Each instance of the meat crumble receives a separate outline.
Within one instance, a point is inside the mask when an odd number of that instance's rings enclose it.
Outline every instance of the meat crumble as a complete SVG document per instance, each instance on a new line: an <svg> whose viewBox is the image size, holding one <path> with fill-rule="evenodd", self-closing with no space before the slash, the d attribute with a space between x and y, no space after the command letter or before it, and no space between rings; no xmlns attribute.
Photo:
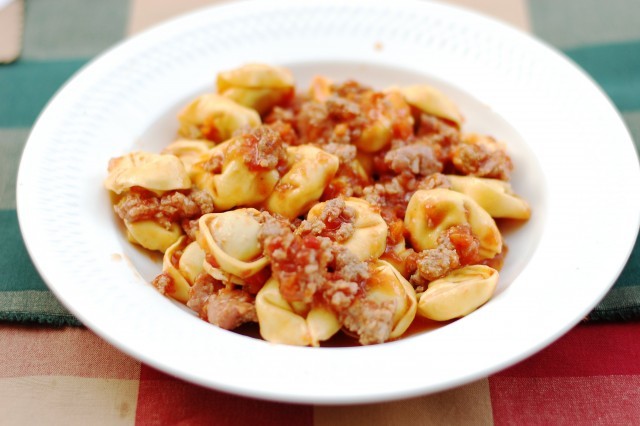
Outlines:
<svg viewBox="0 0 640 426"><path fill-rule="evenodd" d="M150 191L135 186L128 192L124 194L114 206L115 211L121 219L131 222L146 220L154 220L168 229L173 222L179 222L185 219L197 218L204 214L214 212L213 201L210 195L201 189L194 189L185 192L177 191L170 191L160 196Z"/></svg>
<svg viewBox="0 0 640 426"><path fill-rule="evenodd" d="M242 290L238 289L223 289L218 292L210 295L204 308L208 322L228 330L234 329L247 322L257 322L257 317L254 297Z"/></svg>
<svg viewBox="0 0 640 426"><path fill-rule="evenodd" d="M332 242L329 238L306 233L302 235L296 233L281 219L269 218L265 222L259 236L264 248L264 253L271 263L272 274L278 281L281 294L288 302L302 302L311 304L318 300L323 300L335 308L351 303L369 275L368 264L361 261L347 249Z"/></svg>
<svg viewBox="0 0 640 426"><path fill-rule="evenodd" d="M296 232L300 235L312 234L311 235L326 237L336 242L341 242L345 241L351 237L355 231L353 223L355 219L356 213L354 209L346 204L343 198L333 198L325 203L319 216L312 219L305 220L301 223Z"/></svg>
<svg viewBox="0 0 640 426"><path fill-rule="evenodd" d="M438 160L445 164L450 160L452 150L459 145L461 137L460 130L455 124L434 116L423 113L421 113L416 132L416 138L422 142L432 147L435 155Z"/></svg>
<svg viewBox="0 0 640 426"><path fill-rule="evenodd" d="M387 222L389 226L394 219L404 218L407 206L413 194L420 189L450 188L450 183L446 177L438 172L425 177L421 177L405 171L406 172L393 176L385 176L376 183L370 186L365 187L363 191L363 198L371 204L380 207L382 216Z"/></svg>
<svg viewBox="0 0 640 426"><path fill-rule="evenodd" d="M483 137L473 134L467 136L462 143L457 146L452 152L452 162L456 169L460 174L505 180L509 180L510 174L513 168L512 161L504 149L492 137Z"/></svg>
<svg viewBox="0 0 640 426"><path fill-rule="evenodd" d="M443 167L442 163L436 158L433 148L425 144L417 143L390 150L385 154L384 161L389 169L398 174L408 172L420 176L428 176L442 171Z"/></svg>
<svg viewBox="0 0 640 426"><path fill-rule="evenodd" d="M258 171L262 172L282 167L287 164L287 156L283 141L280 133L273 129L267 126L259 126L257 128L241 133L229 148L229 155L232 156L236 153L241 156L250 170Z"/></svg>
<svg viewBox="0 0 640 426"><path fill-rule="evenodd" d="M222 283L203 271L196 278L189 292L189 299L186 304L190 308L197 313L201 318L206 319L206 313L204 309L210 296L225 287Z"/></svg>
<svg viewBox="0 0 640 426"><path fill-rule="evenodd" d="M346 329L357 336L360 344L365 345L376 344L384 342L388 339L393 327L393 317L395 310L395 301L391 300L380 302L358 299L347 309L341 313L341 321Z"/></svg>
<svg viewBox="0 0 640 426"><path fill-rule="evenodd" d="M418 253L412 253L407 261L409 270L411 274L410 281L416 288L423 290L429 282L443 277L459 267L479 262L480 258L478 253L480 247L479 240L472 233L469 225L458 225L450 227L438 239L436 248L424 250Z"/></svg>

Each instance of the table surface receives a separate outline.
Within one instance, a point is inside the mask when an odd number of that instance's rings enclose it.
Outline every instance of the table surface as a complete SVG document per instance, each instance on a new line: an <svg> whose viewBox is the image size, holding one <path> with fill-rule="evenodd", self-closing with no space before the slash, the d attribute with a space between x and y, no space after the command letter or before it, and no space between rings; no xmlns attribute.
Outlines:
<svg viewBox="0 0 640 426"><path fill-rule="evenodd" d="M0 306L0 423L5 424L226 424L295 425L474 424L639 424L640 415L640 290L640 250L637 246L617 285L586 320L543 351L513 367L473 383L441 393L411 399L375 404L340 406L296 405L261 401L205 389L171 377L121 353L77 322L49 293L28 260L17 226L15 208L15 177L19 156L35 118L55 90L88 60L124 38L178 14L220 0L109 0L16 0L0 10L0 63L20 55L17 61L0 66L0 238ZM636 0L449 0L455 4L470 7L532 33L564 52L592 75L614 101L638 145L640 129L640 6Z"/></svg>

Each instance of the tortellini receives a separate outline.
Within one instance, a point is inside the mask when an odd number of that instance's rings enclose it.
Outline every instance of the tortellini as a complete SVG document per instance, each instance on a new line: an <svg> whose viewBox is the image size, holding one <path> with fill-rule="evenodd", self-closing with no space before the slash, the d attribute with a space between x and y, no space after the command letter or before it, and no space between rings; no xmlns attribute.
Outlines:
<svg viewBox="0 0 640 426"><path fill-rule="evenodd" d="M162 155L138 151L112 159L109 165L109 174L104 183L107 189L117 194L121 194L133 187L139 187L159 193L170 190L187 189L191 188L191 181L181 161L173 155Z"/></svg>
<svg viewBox="0 0 640 426"><path fill-rule="evenodd" d="M334 176L338 169L339 161L337 157L311 145L301 145L287 148L288 162L288 171L279 181L266 201L265 205L268 211L279 214L287 218L292 219L307 212L320 198L324 190Z"/></svg>
<svg viewBox="0 0 640 426"><path fill-rule="evenodd" d="M388 242L383 255L379 258L387 262L391 265L404 277L408 277L409 275L406 260L413 251L407 248L404 238L401 241L391 246Z"/></svg>
<svg viewBox="0 0 640 426"><path fill-rule="evenodd" d="M104 183L106 188L116 194L118 199L126 198L132 188L141 188L157 195L174 190L185 190L191 188L191 181L181 161L173 155L163 155L144 152L133 152L124 156L115 158L109 164L109 174ZM176 223L160 223L149 218L142 220L133 221L123 217L127 238L131 242L150 250L165 252L168 248L178 240L183 233L182 228Z"/></svg>
<svg viewBox="0 0 640 426"><path fill-rule="evenodd" d="M213 142L205 140L182 139L178 139L166 147L162 152L162 154L170 154L179 158L182 162L188 174L190 174L193 165L199 161L203 155L206 155L215 145Z"/></svg>
<svg viewBox="0 0 640 426"><path fill-rule="evenodd" d="M152 220L145 220L132 222L124 220L124 223L127 230L127 237L130 242L138 244L143 247L150 250L164 252L180 238L183 233L181 228L177 223L172 223L168 229L164 226Z"/></svg>
<svg viewBox="0 0 640 426"><path fill-rule="evenodd" d="M509 183L498 179L482 178L471 176L467 176L447 175L452 190L466 194L472 198L494 218L528 219L531 214L531 209L527 202L514 193Z"/></svg>
<svg viewBox="0 0 640 426"><path fill-rule="evenodd" d="M405 217L405 227L409 232L411 242L414 248L421 250L437 248L439 236L449 228L458 225L470 225L472 233L479 239L480 246L479 253L482 259L491 258L502 251L502 238L495 222L488 213L469 196L448 189L436 188L436 189L416 191L410 199Z"/></svg>
<svg viewBox="0 0 640 426"><path fill-rule="evenodd" d="M388 226L379 213L374 210L373 206L364 200L352 197L345 200L345 204L356 212L353 221L354 232L347 240L339 243L352 252L361 260L370 260L379 258L385 251ZM307 219L312 220L319 217L326 203L318 203L308 212Z"/></svg>
<svg viewBox="0 0 640 426"><path fill-rule="evenodd" d="M235 149L239 143L239 139L232 139L224 143L219 144L201 158L199 162L194 164L192 168L192 178L197 187L208 192L213 199L216 210L225 211L237 206L255 206L267 199L274 190L279 180L280 176L276 169L263 171L251 170L244 160L242 150ZM219 163L212 169L210 163Z"/></svg>
<svg viewBox="0 0 640 426"><path fill-rule="evenodd" d="M221 142L230 138L237 130L247 127L256 127L262 123L259 114L254 110L243 106L226 97L215 94L207 94L199 97L189 104L179 113L178 118L180 125L179 133L183 138L200 139L206 139L216 142Z"/></svg>
<svg viewBox="0 0 640 426"><path fill-rule="evenodd" d="M199 220L200 239L202 247L211 255L222 270L243 279L252 276L267 266L269 262L262 254L262 247L258 237L261 225L259 221L260 212L254 209L248 208L234 210L222 213L213 213L202 216Z"/></svg>
<svg viewBox="0 0 640 426"><path fill-rule="evenodd" d="M375 119L363 128L361 135L353 142L360 150L370 153L377 152L387 147L391 142L394 137L394 130L402 125L409 127L413 125L413 119L411 115L409 107L403 98L401 94L395 91L390 91L385 93L383 98L376 102L372 102L374 106L372 110L367 112L370 117L375 117Z"/></svg>
<svg viewBox="0 0 640 426"><path fill-rule="evenodd" d="M455 103L450 100L446 95L439 90L431 86L422 84L424 85L414 85L397 88L403 96L406 102L410 105L427 114L446 119L455 123L459 126L462 126L463 118Z"/></svg>
<svg viewBox="0 0 640 426"><path fill-rule="evenodd" d="M186 239L183 235L171 246L166 251L163 258L163 273L167 274L173 281L173 286L164 289L165 294L185 304L189 299L189 291L199 274L204 271L203 266L205 259L205 253L200 247L197 242L193 242L186 244ZM179 257L177 265L174 265L173 260L175 257ZM181 249L183 253L177 255Z"/></svg>
<svg viewBox="0 0 640 426"><path fill-rule="evenodd" d="M372 265L372 271L371 276L367 281L365 285L365 294L363 300L380 304L389 304L393 307L392 312L390 333L388 339L394 339L400 337L407 329L414 319L417 309L417 300L415 290L407 280L390 264L381 260L379 260Z"/></svg>
<svg viewBox="0 0 640 426"><path fill-rule="evenodd" d="M294 90L294 81L291 72L285 68L258 63L245 65L239 68L219 73L217 79L217 85L218 93L244 106L263 114L275 106L292 97Z"/></svg>
<svg viewBox="0 0 640 426"><path fill-rule="evenodd" d="M438 321L446 321L467 315L488 301L493 294L497 285L499 274L495 269L484 265L470 265L454 271L444 277L429 283L427 290L421 294L418 304L418 315Z"/></svg>
<svg viewBox="0 0 640 426"><path fill-rule="evenodd" d="M270 342L301 346L318 346L321 341L327 340L340 330L341 325L335 314L323 306L312 307L304 306L296 310L293 305L286 301L280 292L278 281L274 278L270 278L256 296L256 310L260 327L260 336Z"/></svg>

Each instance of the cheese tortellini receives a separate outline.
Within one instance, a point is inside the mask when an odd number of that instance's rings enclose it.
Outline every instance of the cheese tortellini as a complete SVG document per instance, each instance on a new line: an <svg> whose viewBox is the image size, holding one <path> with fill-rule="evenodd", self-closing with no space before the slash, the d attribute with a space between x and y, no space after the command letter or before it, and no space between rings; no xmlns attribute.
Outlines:
<svg viewBox="0 0 640 426"><path fill-rule="evenodd" d="M215 145L213 142L205 140L182 139L178 139L166 147L162 152L162 154L169 154L179 158L182 162L188 174L190 175L192 167L194 164L200 161L201 157L208 153Z"/></svg>
<svg viewBox="0 0 640 426"><path fill-rule="evenodd" d="M346 240L339 243L347 248L361 260L370 260L379 258L385 251L388 226L377 211L375 211L372 205L361 199L351 197L345 200L346 206L353 209L355 216L352 220L353 224L353 234ZM316 219L321 215L326 203L318 203L308 212L307 219L312 220Z"/></svg>
<svg viewBox="0 0 640 426"><path fill-rule="evenodd" d="M105 187L116 194L120 194L135 186L159 193L171 190L187 189L191 188L191 182L182 162L176 157L172 155L163 155L137 151L111 160L109 167L109 174L105 182Z"/></svg>
<svg viewBox="0 0 640 426"><path fill-rule="evenodd" d="M466 176L448 175L447 177L451 184L451 189L467 195L473 199L494 218L528 219L531 214L531 209L527 202L514 193L509 183L498 179L482 178L471 176Z"/></svg>
<svg viewBox="0 0 640 426"><path fill-rule="evenodd" d="M416 108L420 111L431 115L449 120L461 127L463 118L455 103L450 100L446 95L439 90L431 86L422 84L424 85L419 85L405 86L398 89L407 103Z"/></svg>
<svg viewBox="0 0 640 426"><path fill-rule="evenodd" d="M199 318L221 328L259 337L274 344L318 347L348 344L379 344L420 332L425 322L456 320L487 304L497 288L500 268L507 252L499 227L508 219L528 220L532 209L515 191L509 179L513 166L505 145L488 135L463 132L464 117L454 102L438 88L421 84L377 90L353 80L340 82L325 76L313 76L309 89L298 92L291 70L278 66L253 63L217 73L209 91L191 99L177 115L177 132L159 154L137 151L110 160L105 184L128 240L144 249L163 253L161 271L152 282L159 292L188 307Z"/></svg>
<svg viewBox="0 0 640 426"><path fill-rule="evenodd" d="M216 210L223 211L239 206L255 206L264 201L270 196L279 180L280 176L277 170L251 170L245 159L244 153L239 149L240 141L237 137L216 146L201 157L199 161L192 166L191 173L196 186L208 192L212 196Z"/></svg>
<svg viewBox="0 0 640 426"><path fill-rule="evenodd" d="M290 71L281 67L255 63L246 65L239 68L219 73L217 79L218 92L223 96L233 100L239 104L252 109L262 115L275 106L281 104L292 96L294 92L294 80Z"/></svg>
<svg viewBox="0 0 640 426"><path fill-rule="evenodd" d="M165 294L185 304L189 299L189 292L198 275L203 271L203 266L205 259L205 253L196 242L187 243L186 237L182 236L172 245L166 251L163 258L163 272L170 276L174 285L169 288L163 288ZM177 266L174 264L175 258L178 258Z"/></svg>
<svg viewBox="0 0 640 426"><path fill-rule="evenodd" d="M245 127L256 127L262 123L259 114L252 109L245 107L226 97L215 94L208 94L201 96L186 106L180 113L178 117L180 124L179 134L184 138L201 139L206 139L216 142L221 142L230 138L236 131Z"/></svg>
<svg viewBox="0 0 640 426"><path fill-rule="evenodd" d="M427 290L420 295L418 306L418 315L438 321L445 321L467 315L489 300L496 288L499 274L495 269L485 265L471 265L454 271L444 277L429 283Z"/></svg>
<svg viewBox="0 0 640 426"><path fill-rule="evenodd" d="M127 239L131 242L150 250L164 252L180 238L183 234L181 227L176 223L172 223L168 229L164 226L152 220L147 220L132 222L125 220L124 222L127 232Z"/></svg>
<svg viewBox="0 0 640 426"><path fill-rule="evenodd" d="M389 307L390 319L388 331L389 335L382 340L393 339L399 337L405 332L412 322L417 312L417 300L415 290L407 280L390 264L384 261L380 260L372 264L372 270L371 277L366 282L364 290L365 294L363 298L358 300L356 303L381 305Z"/></svg>
<svg viewBox="0 0 640 426"><path fill-rule="evenodd" d="M373 106L368 113L376 119L371 121L362 129L360 137L353 142L361 151L371 153L380 151L389 145L400 127L408 127L413 125L413 119L409 107L403 98L401 94L395 91L389 91L379 100L372 102Z"/></svg>
<svg viewBox="0 0 640 426"><path fill-rule="evenodd" d="M278 280L271 278L265 284L256 297L256 309L260 327L260 335L269 342L301 346L318 346L321 341L327 340L340 330L341 325L335 314L323 306L311 307L304 305L289 303L280 293Z"/></svg>
<svg viewBox="0 0 640 426"><path fill-rule="evenodd" d="M213 213L202 216L199 220L199 228L201 245L207 253L211 254L221 269L242 279L254 275L268 265L268 259L262 256L262 246L258 238L261 225L259 221L260 212L250 208L245 208L219 213Z"/></svg>
<svg viewBox="0 0 640 426"><path fill-rule="evenodd" d="M410 199L405 217L405 226L409 233L411 242L414 248L421 250L433 249L438 246L438 239L448 228L458 225L469 225L473 234L478 238L480 245L479 255L484 259L492 258L502 251L502 237L495 222L487 212L468 196L448 189L436 188L436 189L416 191Z"/></svg>
<svg viewBox="0 0 640 426"><path fill-rule="evenodd" d="M265 203L266 209L271 212L279 214L287 218L292 219L307 212L320 198L324 190L338 169L339 161L337 157L311 145L302 145L287 148L288 164L288 172L280 179Z"/></svg>
<svg viewBox="0 0 640 426"><path fill-rule="evenodd" d="M163 224L157 221L152 217L133 217L125 212L132 199L160 196L171 191L191 189L191 181L183 164L178 158L172 155L163 155L144 152L134 152L123 156L112 159L109 165L109 174L104 183L105 187L116 195L117 205L121 210L123 222L125 226L127 239L131 242L150 250L164 252L182 236L184 230L176 223L166 219ZM145 191L149 192L150 196L137 195Z"/></svg>

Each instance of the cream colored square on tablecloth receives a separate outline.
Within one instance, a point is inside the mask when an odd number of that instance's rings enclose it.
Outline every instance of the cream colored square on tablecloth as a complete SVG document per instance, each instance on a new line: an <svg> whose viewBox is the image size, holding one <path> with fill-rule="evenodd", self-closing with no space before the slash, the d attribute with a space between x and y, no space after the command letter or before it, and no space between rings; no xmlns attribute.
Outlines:
<svg viewBox="0 0 640 426"><path fill-rule="evenodd" d="M131 0L131 6L128 30L128 34L132 35L163 21L184 13L191 11L210 5L226 3L231 0L182 0L178 1L174 0Z"/></svg>
<svg viewBox="0 0 640 426"><path fill-rule="evenodd" d="M367 426L390 425L416 426L439 425L493 425L493 420L491 400L488 379L485 379L454 389L427 396L386 403L346 406L319 406L314 408L314 426Z"/></svg>
<svg viewBox="0 0 640 426"><path fill-rule="evenodd" d="M8 4L3 4L6 2L0 2L0 63L8 63L17 59L21 52L22 40L23 23L24 5L23 0L10 0Z"/></svg>
<svg viewBox="0 0 640 426"><path fill-rule="evenodd" d="M100 379L62 376L26 376L28 377L0 378L0 419L0 423L10 425L45 424L53 425L134 425L136 413L139 384L139 380Z"/></svg>
<svg viewBox="0 0 640 426"><path fill-rule="evenodd" d="M444 2L465 7L487 15L491 16L527 32L531 31L530 21L527 0L447 0Z"/></svg>
<svg viewBox="0 0 640 426"><path fill-rule="evenodd" d="M160 22L180 14L210 5L227 3L234 0L183 0L179 1L171 0L131 0L131 9L128 30L128 34L134 34ZM494 17L526 31L530 30L528 9L526 0L447 0L442 2L469 8Z"/></svg>

